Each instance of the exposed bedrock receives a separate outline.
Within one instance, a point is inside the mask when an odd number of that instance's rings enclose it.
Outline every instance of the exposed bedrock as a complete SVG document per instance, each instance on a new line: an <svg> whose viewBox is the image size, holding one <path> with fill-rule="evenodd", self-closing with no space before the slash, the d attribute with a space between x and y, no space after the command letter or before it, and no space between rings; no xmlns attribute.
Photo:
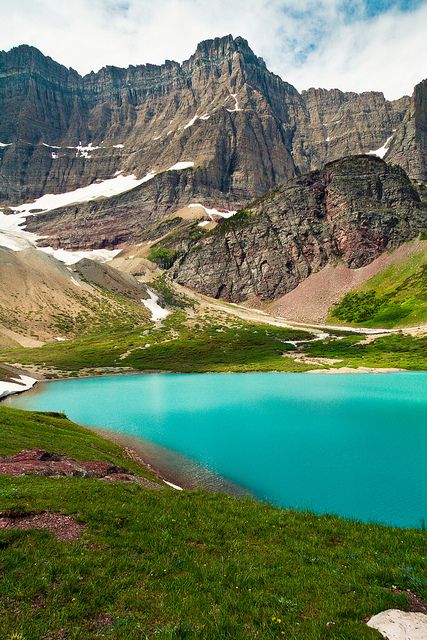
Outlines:
<svg viewBox="0 0 427 640"><path fill-rule="evenodd" d="M296 178L286 185L276 189L234 217L219 223L217 228L203 237L188 250L172 268L173 276L178 282L211 296L237 302L256 296L264 300L271 300L295 288L302 280L331 262L341 261L350 268L357 268L368 264L385 250L394 248L427 229L426 209L420 203L419 195L402 169L372 156L356 156L326 164L324 169Z"/></svg>

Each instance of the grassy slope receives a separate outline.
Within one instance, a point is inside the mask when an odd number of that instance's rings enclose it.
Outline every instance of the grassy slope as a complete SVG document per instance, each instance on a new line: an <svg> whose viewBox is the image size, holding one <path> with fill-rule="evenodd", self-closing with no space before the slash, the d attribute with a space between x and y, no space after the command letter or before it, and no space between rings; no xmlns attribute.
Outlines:
<svg viewBox="0 0 427 640"><path fill-rule="evenodd" d="M1 431L0 448L0 456L11 455L24 449L39 448L54 452L81 460L99 460L106 461L119 466L123 466L139 474L148 477L147 473L125 456L121 447L109 441L90 430L69 421L64 415L55 413L50 414L17 410L0 405L0 427Z"/></svg>
<svg viewBox="0 0 427 640"><path fill-rule="evenodd" d="M32 364L55 369L70 375L78 375L82 368L89 372L99 367L123 367L143 371L156 370L177 372L264 371L279 371L300 372L315 368L316 364L296 362L285 354L295 351L294 347L283 342L287 340L310 339L311 335L304 332L258 324L252 324L238 320L197 316L189 323L184 311L175 311L159 329L147 324L137 328L130 324L119 329L103 329L82 337L62 343L50 343L40 348L28 349L22 348L0 350L0 360L11 363ZM398 367L408 369L427 370L427 338L416 338L400 335L391 336L366 345L358 345L363 336L352 335L339 340L327 340L304 345L303 350L313 356L343 359L336 366Z"/></svg>
<svg viewBox="0 0 427 640"><path fill-rule="evenodd" d="M212 318L199 317L189 324L183 311L177 311L165 320L161 329L146 325L136 328L130 324L117 330L102 330L66 343L51 343L36 349L13 349L0 351L0 360L25 364L36 364L76 372L83 368L110 367L120 366L140 370L161 370L183 372L271 370L304 371L307 367L281 355L287 350L293 350L290 345L283 344L282 340L292 340L310 337L306 332L246 323L229 319L225 321Z"/></svg>
<svg viewBox="0 0 427 640"><path fill-rule="evenodd" d="M44 531L0 530L0 638L10 639L14 633L26 640L67 640L109 638L115 640L159 639L227 640L286 638L290 640L351 640L379 638L379 634L360 623L364 617L388 608L407 608L407 595L391 591L392 584L427 597L427 573L425 564L426 532L387 528L284 510L253 501L197 492L153 491L127 484L107 484L93 479L9 478L0 476L0 508L24 512L49 509L75 515L88 528L79 542L60 543ZM82 437L86 432L57 417L46 417L2 408L0 418L3 425L7 421L8 438L14 443L6 448L3 438L0 452L21 449L34 442L55 442L55 449L90 457L93 452L91 438L96 438L96 451L100 458L113 452L120 457L113 445L95 436Z"/></svg>
<svg viewBox="0 0 427 640"><path fill-rule="evenodd" d="M423 251L401 262L390 265L378 274L374 276L359 289L346 295L331 312L330 321L340 320L350 324L373 327L382 327L409 326L422 324L427 322L427 252ZM368 292L375 292L375 298L364 295Z"/></svg>

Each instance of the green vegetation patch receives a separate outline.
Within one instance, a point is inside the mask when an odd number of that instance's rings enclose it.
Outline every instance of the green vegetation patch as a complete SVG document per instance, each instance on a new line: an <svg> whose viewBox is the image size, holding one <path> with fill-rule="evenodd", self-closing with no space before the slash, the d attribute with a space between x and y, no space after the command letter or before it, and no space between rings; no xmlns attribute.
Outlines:
<svg viewBox="0 0 427 640"><path fill-rule="evenodd" d="M122 448L88 429L80 426L67 419L65 415L57 413L30 412L9 408L0 404L0 423L1 427L0 456L12 455L24 449L39 448L84 461L105 461L118 466L123 466L141 475L149 476L141 468L125 456Z"/></svg>
<svg viewBox="0 0 427 640"><path fill-rule="evenodd" d="M157 245L158 246L152 247L148 255L148 259L154 262L164 269L167 269L171 267L175 261L178 255L176 251L172 249L170 249Z"/></svg>
<svg viewBox="0 0 427 640"><path fill-rule="evenodd" d="M228 218L224 218L220 220L218 224L213 231L213 233L224 234L229 231L240 227L246 225L250 221L253 216L250 209L246 208L243 208L238 211L232 216Z"/></svg>
<svg viewBox="0 0 427 640"><path fill-rule="evenodd" d="M338 320L350 324L386 328L421 324L427 321L427 249L403 262L391 265L372 278L358 291L348 293L342 299L331 311L330 321Z"/></svg>
<svg viewBox="0 0 427 640"><path fill-rule="evenodd" d="M423 371L427 370L427 336L417 338L407 335L398 333L376 339L366 344L363 336L351 336L338 340L325 340L306 345L304 349L310 356L330 358L340 360L333 366L338 367L346 366L351 367L397 368Z"/></svg>
<svg viewBox="0 0 427 640"><path fill-rule="evenodd" d="M33 364L64 371L77 373L83 369L90 371L102 367L121 367L125 370L157 370L181 372L232 371L304 371L311 367L282 356L287 352L295 349L284 341L310 338L312 334L302 331L241 322L230 318L225 321L202 317L189 321L184 311L175 311L163 323L161 327L146 325L136 328L130 325L115 330L94 332L71 341L47 344L40 348L28 349L21 348L0 351L0 360L26 365Z"/></svg>

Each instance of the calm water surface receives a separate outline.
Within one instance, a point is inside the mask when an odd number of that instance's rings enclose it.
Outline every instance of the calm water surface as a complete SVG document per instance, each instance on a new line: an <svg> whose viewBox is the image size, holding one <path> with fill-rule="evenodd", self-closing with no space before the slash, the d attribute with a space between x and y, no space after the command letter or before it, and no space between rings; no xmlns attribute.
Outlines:
<svg viewBox="0 0 427 640"><path fill-rule="evenodd" d="M83 424L102 427L139 437L177 452L249 490L257 497L282 506L337 514L353 518L403 526L420 526L423 518L427 520L427 373L369 374L340 375L251 373L186 375L160 374L61 381L43 385L38 392L12 397L7 403L16 407L37 410L64 411L70 419Z"/></svg>

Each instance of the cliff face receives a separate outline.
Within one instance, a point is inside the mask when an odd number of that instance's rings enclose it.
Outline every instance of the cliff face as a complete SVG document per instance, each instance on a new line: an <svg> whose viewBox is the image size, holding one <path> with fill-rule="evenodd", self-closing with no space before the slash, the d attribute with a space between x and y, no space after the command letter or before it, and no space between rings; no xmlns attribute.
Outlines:
<svg viewBox="0 0 427 640"><path fill-rule="evenodd" d="M390 103L378 92L360 94L311 89L302 93L267 70L264 62L253 53L245 39L227 37L201 42L192 58L180 64L170 61L161 66L149 65L132 66L126 69L107 67L83 77L48 58L32 47L22 46L0 54L0 144L0 172L0 203L18 204L46 193L59 193L92 183L96 179L110 178L118 171L144 176L149 170L159 172L180 161L194 161L195 184L205 184L215 199L207 204L224 206L232 202L238 205L293 177L344 155L378 149L393 135L397 161L414 177L419 177L421 158L413 153L415 143L425 159L425 88L409 103L409 97ZM179 193L171 205L186 204L186 195Z"/></svg>
<svg viewBox="0 0 427 640"><path fill-rule="evenodd" d="M173 267L173 275L178 282L211 296L237 302L256 296L265 300L271 300L293 289L311 273L318 271L329 262L341 261L353 269L369 263L386 249L394 248L406 240L413 238L427 228L426 210L421 207L419 197L403 170L372 156L358 156L329 163L323 169L292 180L289 184L273 191L243 213L220 223L217 228L198 241Z"/></svg>
<svg viewBox="0 0 427 640"><path fill-rule="evenodd" d="M427 180L427 79L416 85L412 97L401 126L397 131L390 148L387 159L403 167L413 178L425 183Z"/></svg>
<svg viewBox="0 0 427 640"><path fill-rule="evenodd" d="M299 168L307 171L321 167L326 163L350 155L365 153L379 149L392 137L399 128L409 106L409 98L405 97L396 101L387 101L381 92L367 92L360 94L349 92L344 93L338 90L311 89L301 93L308 112L306 121L299 124L293 142L293 158Z"/></svg>
<svg viewBox="0 0 427 640"><path fill-rule="evenodd" d="M170 61L161 66L147 65L121 69L109 67L83 77L43 56L32 47L20 47L0 55L0 110L8 115L0 124L0 142L11 145L0 149L0 201L18 202L44 193L71 190L99 179L110 177L119 170L141 176L151 170L160 171L182 160L193 161L208 183L223 193L233 193L237 199L248 192L257 194L295 174L295 167L290 152L292 135L304 107L301 97L295 89L267 71L263 61L255 56L244 39L229 37L201 43L192 57L181 65Z"/></svg>

